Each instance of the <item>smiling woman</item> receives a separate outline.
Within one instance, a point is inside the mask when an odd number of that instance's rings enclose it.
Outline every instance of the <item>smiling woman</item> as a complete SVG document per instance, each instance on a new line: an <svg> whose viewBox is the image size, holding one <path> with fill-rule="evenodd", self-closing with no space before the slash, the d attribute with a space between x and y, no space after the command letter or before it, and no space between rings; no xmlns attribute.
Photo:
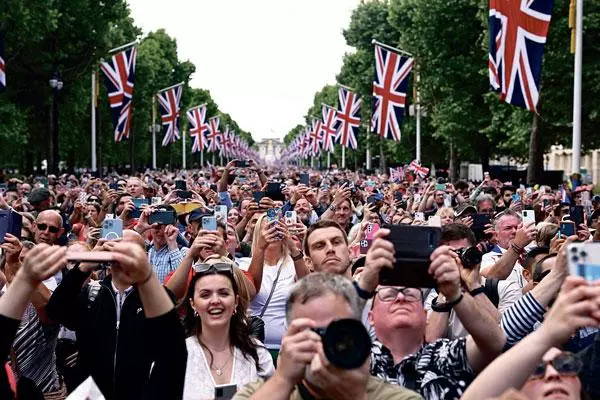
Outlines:
<svg viewBox="0 0 600 400"><path fill-rule="evenodd" d="M215 397L215 386L220 385L235 385L240 387L261 377L268 378L274 371L273 363L267 349L258 341L251 337L245 306L234 273L235 266L220 259L212 259L203 264L196 264L196 272L191 282L185 301L187 314L185 320L186 328L191 335L186 341L188 355L183 398L188 400L211 398Z"/></svg>

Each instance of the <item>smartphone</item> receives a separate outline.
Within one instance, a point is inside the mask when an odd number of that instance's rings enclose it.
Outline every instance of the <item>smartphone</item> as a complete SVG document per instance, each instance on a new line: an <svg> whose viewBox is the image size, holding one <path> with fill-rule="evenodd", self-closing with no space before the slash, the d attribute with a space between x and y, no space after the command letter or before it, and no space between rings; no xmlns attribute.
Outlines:
<svg viewBox="0 0 600 400"><path fill-rule="evenodd" d="M583 206L579 206L575 205L577 206L570 206L570 217L569 219L575 223L576 227L576 229L578 229L580 225L584 223L584 208Z"/></svg>
<svg viewBox="0 0 600 400"><path fill-rule="evenodd" d="M385 268L381 270L379 280L381 285L402 286L421 288L432 288L436 286L435 280L428 272L431 254L439 245L442 230L437 227L421 226L399 225L386 225L385 227L390 230L387 239L393 243L395 251L394 256L396 260L392 269Z"/></svg>
<svg viewBox="0 0 600 400"><path fill-rule="evenodd" d="M187 185L185 180L175 180L175 189L183 191L186 191L187 189Z"/></svg>
<svg viewBox="0 0 600 400"><path fill-rule="evenodd" d="M265 193L261 191L259 192L253 192L253 196L254 200L256 203L260 203L260 201L265 195Z"/></svg>
<svg viewBox="0 0 600 400"><path fill-rule="evenodd" d="M576 276L580 276L584 278L588 281L595 281L600 280L600 242L593 242L591 243L572 243L567 248L568 261L568 266L570 274Z"/></svg>
<svg viewBox="0 0 600 400"><path fill-rule="evenodd" d="M216 184L211 184L210 186L210 190L215 191L213 192L217 192L217 188L218 189Z"/></svg>
<svg viewBox="0 0 600 400"><path fill-rule="evenodd" d="M246 183L247 182L247 178L244 176L238 176L238 182L242 184Z"/></svg>
<svg viewBox="0 0 600 400"><path fill-rule="evenodd" d="M448 194L447 193L444 197L444 206L450 208L452 207L452 195Z"/></svg>
<svg viewBox="0 0 600 400"><path fill-rule="evenodd" d="M379 224L375 223L369 223L368 225L367 223L366 229L365 236L367 240L373 240L375 234L380 228Z"/></svg>
<svg viewBox="0 0 600 400"><path fill-rule="evenodd" d="M237 391L237 385L235 384L230 384L228 385L219 385L215 386L215 400L229 400L233 398Z"/></svg>
<svg viewBox="0 0 600 400"><path fill-rule="evenodd" d="M536 220L535 218L535 214L534 210L523 210L521 213L522 220L524 225L527 225L531 223L535 224Z"/></svg>
<svg viewBox="0 0 600 400"><path fill-rule="evenodd" d="M132 200L134 204L135 208L134 210L130 212L130 217L133 218L139 218L141 215L143 205L144 206L149 205L149 199L132 199Z"/></svg>
<svg viewBox="0 0 600 400"><path fill-rule="evenodd" d="M515 202L519 202L521 201L521 197L517 194L516 193L512 195L512 201Z"/></svg>
<svg viewBox="0 0 600 400"><path fill-rule="evenodd" d="M103 223L101 238L111 240L119 239L123 237L123 221L120 219L105 219Z"/></svg>
<svg viewBox="0 0 600 400"><path fill-rule="evenodd" d="M162 204L162 198L160 197L152 197L151 200L151 205L158 205Z"/></svg>
<svg viewBox="0 0 600 400"><path fill-rule="evenodd" d="M544 209L551 205L550 200L551 199L544 199L543 198L542 203Z"/></svg>
<svg viewBox="0 0 600 400"><path fill-rule="evenodd" d="M267 210L266 214L268 221L272 221L281 219L281 209L279 208L271 208Z"/></svg>
<svg viewBox="0 0 600 400"><path fill-rule="evenodd" d="M268 182L266 190L264 196L270 198L275 201L284 201L285 197L282 192L281 183L277 182Z"/></svg>
<svg viewBox="0 0 600 400"><path fill-rule="evenodd" d="M166 211L156 211L148 216L148 224L152 224L156 223L162 225L173 225L176 221L176 217L172 211Z"/></svg>
<svg viewBox="0 0 600 400"><path fill-rule="evenodd" d="M559 230L561 237L565 237L572 236L576 234L576 230L575 223L571 221L562 221L559 226Z"/></svg>
<svg viewBox="0 0 600 400"><path fill-rule="evenodd" d="M297 221L297 216L296 211L286 211L285 216L285 224L288 225L292 225L296 223Z"/></svg>
<svg viewBox="0 0 600 400"><path fill-rule="evenodd" d="M113 182L109 184L109 189L111 189L117 191L119 190L119 188L118 184ZM67 184L68 185L70 182L67 183Z"/></svg>
<svg viewBox="0 0 600 400"><path fill-rule="evenodd" d="M446 189L446 185L444 184L436 184L436 190L439 191L445 191Z"/></svg>
<svg viewBox="0 0 600 400"><path fill-rule="evenodd" d="M237 160L234 162L234 166L237 168L245 168L249 165L247 165L247 161L243 160Z"/></svg>
<svg viewBox="0 0 600 400"><path fill-rule="evenodd" d="M305 173L301 174L300 175L300 183L305 185L308 186L309 186L310 183L309 178L309 174Z"/></svg>
<svg viewBox="0 0 600 400"><path fill-rule="evenodd" d="M73 251L66 253L67 261L72 262L97 262L101 263L114 261L114 257L112 253L107 251Z"/></svg>
<svg viewBox="0 0 600 400"><path fill-rule="evenodd" d="M364 239L359 242L359 254L362 255L366 255L372 244L373 240L371 239Z"/></svg>
<svg viewBox="0 0 600 400"><path fill-rule="evenodd" d="M179 190L177 193L178 197L181 199L191 199L192 197L192 192L187 190Z"/></svg>
<svg viewBox="0 0 600 400"><path fill-rule="evenodd" d="M23 217L22 215L16 212L11 209L7 210L0 210L0 244L4 244L6 233L11 234L16 237L20 240L21 238L22 221Z"/></svg>
<svg viewBox="0 0 600 400"><path fill-rule="evenodd" d="M398 191L398 192L395 193L395 200L398 201L402 201L403 199L403 193L402 193Z"/></svg>
<svg viewBox="0 0 600 400"><path fill-rule="evenodd" d="M218 221L226 222L227 220L227 215L228 213L227 206L223 205L216 205L214 209L214 214Z"/></svg>
<svg viewBox="0 0 600 400"><path fill-rule="evenodd" d="M435 216L430 216L428 220L428 226L436 227L440 227L441 229L441 217L439 216L433 215Z"/></svg>
<svg viewBox="0 0 600 400"><path fill-rule="evenodd" d="M422 212L415 212L414 217L415 220L418 220L425 221L424 213Z"/></svg>
<svg viewBox="0 0 600 400"><path fill-rule="evenodd" d="M217 220L215 216L205 216L203 217L202 218L202 229L209 231L217 231Z"/></svg>

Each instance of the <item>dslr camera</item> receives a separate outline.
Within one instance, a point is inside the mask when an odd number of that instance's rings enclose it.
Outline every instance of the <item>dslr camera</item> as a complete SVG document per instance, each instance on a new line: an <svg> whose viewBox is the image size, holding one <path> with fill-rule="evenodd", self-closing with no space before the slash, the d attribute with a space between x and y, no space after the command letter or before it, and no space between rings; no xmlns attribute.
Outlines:
<svg viewBox="0 0 600 400"><path fill-rule="evenodd" d="M481 263L483 254L477 247L469 247L465 248L462 248L454 251L459 256L462 266L467 269L471 269L477 265Z"/></svg>
<svg viewBox="0 0 600 400"><path fill-rule="evenodd" d="M321 336L325 355L332 364L339 368L348 370L358 368L363 365L371 353L371 339L366 329L360 321L353 319L340 319L331 322L327 327L321 328L315 328L312 330Z"/></svg>

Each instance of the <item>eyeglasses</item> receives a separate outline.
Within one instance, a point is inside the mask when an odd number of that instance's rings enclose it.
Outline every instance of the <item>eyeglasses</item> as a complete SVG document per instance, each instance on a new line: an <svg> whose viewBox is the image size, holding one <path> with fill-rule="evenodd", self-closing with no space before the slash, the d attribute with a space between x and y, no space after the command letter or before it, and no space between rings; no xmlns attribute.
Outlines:
<svg viewBox="0 0 600 400"><path fill-rule="evenodd" d="M581 371L583 364L579 358L572 353L568 352L564 352L554 358L553 360L540 363L533 372L529 379L541 379L545 377L547 365L551 364L554 369L562 376L576 376Z"/></svg>
<svg viewBox="0 0 600 400"><path fill-rule="evenodd" d="M199 263L194 266L195 272L198 273L204 273L209 271L212 269L216 271L216 272L220 272L233 273L233 269L231 264L225 263L208 264L204 263Z"/></svg>
<svg viewBox="0 0 600 400"><path fill-rule="evenodd" d="M401 288L395 287L384 287L376 291L378 298L383 302L390 302L395 301L399 293L402 293L404 297L406 302L414 302L421 301L422 299L421 291L417 288L405 287Z"/></svg>
<svg viewBox="0 0 600 400"><path fill-rule="evenodd" d="M43 223L41 224L37 224L37 229L42 232L44 232L47 230L51 233L55 234L59 232L60 231L60 227L44 224Z"/></svg>

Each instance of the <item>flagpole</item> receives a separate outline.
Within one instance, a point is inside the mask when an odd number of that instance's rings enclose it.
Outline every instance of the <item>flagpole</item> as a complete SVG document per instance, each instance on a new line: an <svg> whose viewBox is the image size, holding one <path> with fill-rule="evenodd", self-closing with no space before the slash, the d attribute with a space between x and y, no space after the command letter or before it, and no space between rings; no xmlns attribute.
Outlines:
<svg viewBox="0 0 600 400"><path fill-rule="evenodd" d="M96 71L94 70L91 75L91 124L91 169L93 173L97 171L96 134L96 94Z"/></svg>
<svg viewBox="0 0 600 400"><path fill-rule="evenodd" d="M366 142L366 169L369 170L371 169L371 155L369 141L368 139L369 135L369 130L370 130L369 126L365 124L366 132L365 136Z"/></svg>
<svg viewBox="0 0 600 400"><path fill-rule="evenodd" d="M200 156L201 160L200 164L200 168L203 168L204 166L204 149L201 149L201 154Z"/></svg>
<svg viewBox="0 0 600 400"><path fill-rule="evenodd" d="M156 122L155 124L156 118L156 95L153 95L152 98L152 153L152 166L153 170L157 170L156 144Z"/></svg>
<svg viewBox="0 0 600 400"><path fill-rule="evenodd" d="M158 90L157 93L161 93L170 89L180 86L184 84L183 80L182 82L178 83L162 89Z"/></svg>
<svg viewBox="0 0 600 400"><path fill-rule="evenodd" d="M345 169L345 146L342 145L342 169Z"/></svg>
<svg viewBox="0 0 600 400"><path fill-rule="evenodd" d="M331 152L328 152L327 155L327 168L330 169L330 162Z"/></svg>
<svg viewBox="0 0 600 400"><path fill-rule="evenodd" d="M410 53L405 51L388 45L373 39L372 42L372 44L377 45L381 47L385 48L392 51L406 55L410 57L412 57L414 56Z"/></svg>
<svg viewBox="0 0 600 400"><path fill-rule="evenodd" d="M114 48L108 51L109 54L112 53L137 45L139 42L139 40L137 39L133 41L124 45Z"/></svg>
<svg viewBox="0 0 600 400"><path fill-rule="evenodd" d="M417 162L421 163L421 118L420 95L420 90L419 86L420 80L420 74L417 68L415 72L416 76L416 105L415 103L416 111L416 158Z"/></svg>
<svg viewBox="0 0 600 400"><path fill-rule="evenodd" d="M580 173L581 155L581 100L582 78L582 45L583 11L583 0L577 0L576 9L576 37L574 81L573 125L572 140L572 173Z"/></svg>
<svg viewBox="0 0 600 400"><path fill-rule="evenodd" d="M182 168L185 169L186 169L186 145L185 147L186 139L186 129L184 126L182 136Z"/></svg>

